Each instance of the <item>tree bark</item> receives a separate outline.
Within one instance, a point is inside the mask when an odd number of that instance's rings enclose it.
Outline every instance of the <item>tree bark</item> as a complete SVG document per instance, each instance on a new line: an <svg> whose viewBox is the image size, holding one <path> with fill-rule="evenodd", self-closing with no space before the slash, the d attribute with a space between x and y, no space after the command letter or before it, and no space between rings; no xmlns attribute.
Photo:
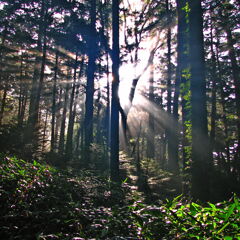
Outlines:
<svg viewBox="0 0 240 240"><path fill-rule="evenodd" d="M91 0L91 4L90 17L91 21L90 28L91 32L89 41L88 52L88 56L87 79L86 95L85 110L85 119L84 123L85 127L85 146L86 156L85 160L87 165L87 158L91 157L90 156L90 146L93 141L93 112L94 108L93 104L94 88L94 77L96 65L95 63L96 57L96 26L96 0Z"/></svg>
<svg viewBox="0 0 240 240"><path fill-rule="evenodd" d="M2 100L1 104L0 115L0 125L1 127L2 123L5 107L6 105L7 91L7 87L5 86L4 88Z"/></svg>
<svg viewBox="0 0 240 240"><path fill-rule="evenodd" d="M182 154L183 170L186 176L186 164L189 160L189 145L190 147L189 139L188 126L190 119L190 98L189 94L190 90L189 81L190 81L189 76L189 29L188 20L187 1L177 0L178 27L177 38L177 65L174 96L173 105L173 130L172 135L170 139L171 147L170 159L172 166L173 171L178 171L179 167L178 160L179 131L178 128L178 110L179 106L178 101L179 96L181 93L182 119L182 128L183 132L182 141ZM186 193L188 192L187 185L187 179L183 178L183 192Z"/></svg>
<svg viewBox="0 0 240 240"><path fill-rule="evenodd" d="M20 127L22 126L22 122L23 122L21 118L22 112L22 108L24 100L23 89L23 56L21 53L20 60L20 72L19 87L20 89L19 90L18 107L18 126Z"/></svg>
<svg viewBox="0 0 240 240"><path fill-rule="evenodd" d="M119 180L119 104L120 106L118 93L119 85L119 68L120 64L119 49L119 0L113 0L112 5L112 35L113 39L112 64L112 71L113 75L112 88L111 111L111 155L110 166L111 178L114 182Z"/></svg>
<svg viewBox="0 0 240 240"><path fill-rule="evenodd" d="M67 109L68 101L69 87L69 83L67 83L65 94L64 101L64 103L62 117L60 133L59 144L58 150L59 154L63 156L64 152L65 140L65 133L66 123Z"/></svg>
<svg viewBox="0 0 240 240"><path fill-rule="evenodd" d="M234 41L232 33L232 29L230 21L230 15L227 9L223 7L223 11L222 8L219 13L222 21L222 24L223 28L227 35L227 45L229 53L229 56L231 64L232 75L234 84L235 98L235 105L237 118L236 125L237 143L236 152L234 158L234 164L233 169L235 173L236 177L239 174L240 170L240 163L239 159L240 155L240 69L237 58L236 53L234 46ZM226 3L231 4L230 1L226 1Z"/></svg>
<svg viewBox="0 0 240 240"><path fill-rule="evenodd" d="M212 154L215 148L215 141L216 131L215 133L216 127L216 99L217 85L216 83L219 78L217 75L216 60L216 56L214 51L213 34L213 27L211 22L211 30L210 34L211 38L211 47L210 45L211 51L211 62L212 66L211 71L212 88L211 105L211 123L210 136L211 150Z"/></svg>
<svg viewBox="0 0 240 240"><path fill-rule="evenodd" d="M62 106L63 90L61 86L60 89L58 96L58 102L56 106L56 124L54 136L55 141L55 145L58 146L59 146L59 131L61 127L61 111L60 113Z"/></svg>
<svg viewBox="0 0 240 240"><path fill-rule="evenodd" d="M155 135L154 116L154 112L151 111L151 108L150 111L148 114L148 126L147 151L147 158L152 158L152 160L155 156ZM154 88L153 83L154 85L154 68L153 57L151 60L150 66L150 70L149 89L149 101L152 103L154 103Z"/></svg>
<svg viewBox="0 0 240 240"><path fill-rule="evenodd" d="M235 175L239 174L240 170L240 163L239 159L240 155L240 74L239 65L238 65L235 51L233 41L232 33L229 27L226 27L227 39L227 43L229 51L229 55L231 63L232 73L233 78L234 82L235 92L235 100L237 119L236 125L237 133L237 145L236 152L234 158L234 164L233 164Z"/></svg>
<svg viewBox="0 0 240 240"><path fill-rule="evenodd" d="M48 109L46 112L45 118L43 131L42 144L42 153L45 151L46 143L48 140L46 140L47 130L48 116Z"/></svg>
<svg viewBox="0 0 240 240"><path fill-rule="evenodd" d="M176 149L174 149L174 144L176 144L177 130L177 122L175 118L171 115L172 111L172 81L171 83L172 77L172 72L171 51L172 44L171 31L171 27L169 26L167 30L167 112L169 116L169 119L170 123L166 130L167 149L168 163L168 169L172 172L177 173L178 171L178 160L176 154ZM169 2L170 1L166 0L166 9L168 20L169 23L170 21L170 9Z"/></svg>
<svg viewBox="0 0 240 240"><path fill-rule="evenodd" d="M70 98L69 115L69 120L67 133L66 148L65 154L66 156L66 160L70 160L72 159L73 141L73 132L75 116L75 111L74 107L75 105L74 103L76 91L76 80L77 72L78 58L78 54L76 53L74 70L73 83L72 90Z"/></svg>
<svg viewBox="0 0 240 240"><path fill-rule="evenodd" d="M207 121L206 98L205 67L204 56L203 33L203 20L202 15L201 0L189 0L190 11L189 15L190 37L190 52L191 74L191 93L192 115L192 186L192 198L200 200L205 201L209 200L210 188L210 179L209 181L210 173L210 167L209 163L210 157Z"/></svg>
<svg viewBox="0 0 240 240"><path fill-rule="evenodd" d="M51 128L51 144L50 148L51 152L54 152L55 150L56 145L55 132L56 113L56 102L57 86L58 68L59 54L58 50L56 50L55 57L54 75L53 82L52 100L52 111Z"/></svg>
<svg viewBox="0 0 240 240"><path fill-rule="evenodd" d="M231 171L230 151L229 134L228 122L226 114L226 105L224 89L223 79L220 79L220 87L221 103L223 112L222 119L224 127L225 142L226 150L226 154L227 160L226 158L227 165L227 169L229 175L231 172ZM216 59L217 67L219 74L219 76L223 76L224 75L222 71L221 65L219 59L219 50L218 48L219 44L219 40L217 35L216 55Z"/></svg>
<svg viewBox="0 0 240 240"><path fill-rule="evenodd" d="M46 32L47 28L46 24L47 18L47 9L45 0L42 0L41 9L41 20L39 26L39 31L37 43L37 48L39 53L35 59L35 64L33 77L32 82L32 87L30 97L29 113L26 132L25 135L25 143L29 143L32 145L31 149L27 149L30 158L36 149L38 144L37 134L38 128L39 112L40 98L41 96L44 77L44 72L46 60L47 40ZM39 54L42 53L42 56Z"/></svg>

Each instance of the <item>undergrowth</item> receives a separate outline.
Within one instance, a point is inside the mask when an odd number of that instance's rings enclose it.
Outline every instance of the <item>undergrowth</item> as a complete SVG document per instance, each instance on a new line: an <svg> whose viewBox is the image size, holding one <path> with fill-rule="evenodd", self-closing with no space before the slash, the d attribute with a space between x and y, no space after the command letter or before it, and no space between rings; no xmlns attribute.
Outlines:
<svg viewBox="0 0 240 240"><path fill-rule="evenodd" d="M50 166L35 161L31 163L12 157L1 156L0 163L0 239L35 239L39 240L58 239L80 240L85 239L130 239L154 240L161 239L222 239L229 240L240 239L240 208L239 197L233 196L230 200L215 204L210 203L203 205L192 202L185 202L181 196L157 205L146 205L137 195L131 194L130 189L125 182L120 185L110 183L108 179L100 176L95 176L95 172L79 171L77 175L67 171L60 171Z"/></svg>

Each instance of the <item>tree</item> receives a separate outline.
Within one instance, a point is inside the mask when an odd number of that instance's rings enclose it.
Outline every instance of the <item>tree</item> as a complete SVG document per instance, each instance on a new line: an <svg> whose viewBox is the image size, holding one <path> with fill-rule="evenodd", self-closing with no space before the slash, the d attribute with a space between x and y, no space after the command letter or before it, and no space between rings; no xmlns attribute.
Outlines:
<svg viewBox="0 0 240 240"><path fill-rule="evenodd" d="M240 158L240 69L238 63L234 46L234 41L232 32L231 27L227 20L230 16L230 11L226 11L224 8L224 12L222 16L222 12L221 14L223 19L223 26L225 31L227 35L227 43L231 65L232 74L234 85L235 101L237 117L236 129L237 129L237 146L234 162L234 171L236 172L240 171L239 156ZM225 8L230 8L232 11L233 7L228 1L225 4Z"/></svg>
<svg viewBox="0 0 240 240"><path fill-rule="evenodd" d="M55 58L54 74L53 81L52 99L52 111L51 128L51 144L50 148L52 152L54 152L56 145L55 147L56 142L55 137L55 130L56 112L56 102L57 84L57 76L58 72L59 58L59 53L56 49Z"/></svg>
<svg viewBox="0 0 240 240"><path fill-rule="evenodd" d="M192 133L192 195L194 199L199 199L205 201L209 199L210 183L209 176L210 178L210 167L209 163L210 157L207 121L206 98L205 66L204 54L203 35L203 20L202 13L201 0L190 0L189 3L190 10L189 14L190 48L190 56L191 90L191 107Z"/></svg>
<svg viewBox="0 0 240 240"><path fill-rule="evenodd" d="M85 145L86 157L89 157L90 150L90 146L93 141L93 113L94 105L93 107L94 85L94 77L96 66L96 47L97 49L96 40L96 0L91 0L90 3L91 3L90 14L89 40L88 47L88 57L87 78L86 94L85 121L84 120L85 127ZM87 162L87 159L83 160Z"/></svg>
<svg viewBox="0 0 240 240"><path fill-rule="evenodd" d="M63 109L61 123L60 133L59 144L58 151L59 153L63 158L65 146L65 133L66 123L66 119L68 108L69 97L68 97L70 86L70 85L69 81L71 77L70 72L70 71L68 68L67 78L68 81L66 85L64 98Z"/></svg>
<svg viewBox="0 0 240 240"><path fill-rule="evenodd" d="M155 156L155 125L154 121L155 121L153 112L149 112L148 117L148 130L147 149L147 157L153 159ZM152 56L150 60L150 68L149 87L149 101L153 103L154 103L154 64L153 62L154 58L154 54L152 54ZM141 132L142 131L139 131L139 136Z"/></svg>
<svg viewBox="0 0 240 240"><path fill-rule="evenodd" d="M178 158L174 146L177 135L177 127L175 127L177 124L177 118L173 116L172 115L172 64L171 60L172 56L172 35L171 26L168 26L167 31L167 113L168 113L171 120L172 120L172 124L168 127L166 131L167 145L168 165L168 169L172 172L177 173L179 169L178 168ZM170 24L171 11L170 7L171 7L170 1L166 0L166 12L168 20L168 24ZM180 21L184 21L184 19L180 19Z"/></svg>
<svg viewBox="0 0 240 240"><path fill-rule="evenodd" d="M72 90L70 98L69 115L69 120L67 133L66 148L65 152L66 158L68 161L72 159L73 143L73 136L74 124L76 108L74 102L76 102L76 98L75 100L76 94L76 88L77 90L76 84L77 86L76 80L77 76L78 58L78 53L76 52L74 67L73 82Z"/></svg>
<svg viewBox="0 0 240 240"><path fill-rule="evenodd" d="M40 99L42 92L45 66L46 62L47 40L47 18L48 4L43 0L42 0L40 4L41 9L40 14L40 20L38 26L38 31L37 48L38 54L36 55L35 62L34 71L32 81L29 110L28 120L26 132L25 136L25 140L27 144L31 143L33 148L27 150L31 156L36 149L38 144L37 143L37 138L39 114Z"/></svg>
<svg viewBox="0 0 240 240"><path fill-rule="evenodd" d="M113 41L112 54L112 71L113 77L112 84L112 88L111 111L111 136L110 143L111 155L110 165L111 179L115 181L119 181L119 98L118 94L119 84L119 67L120 63L119 50L119 0L113 0L112 3L112 37Z"/></svg>
<svg viewBox="0 0 240 240"><path fill-rule="evenodd" d="M190 145L191 137L190 110L191 106L190 101L190 87L189 50L189 6L188 1L177 0L177 15L178 22L177 31L177 62L176 77L174 98L173 111L173 117L174 121L178 121L178 99L180 94L181 98L181 102L182 114L181 118L182 130L182 152L183 178L183 192L185 193L189 192L189 187L188 189L189 182L187 169L189 166L190 157L191 153ZM179 144L178 146L179 140L178 129L175 129L175 133L173 135L170 140L171 142L172 154L173 166L177 167L178 152Z"/></svg>

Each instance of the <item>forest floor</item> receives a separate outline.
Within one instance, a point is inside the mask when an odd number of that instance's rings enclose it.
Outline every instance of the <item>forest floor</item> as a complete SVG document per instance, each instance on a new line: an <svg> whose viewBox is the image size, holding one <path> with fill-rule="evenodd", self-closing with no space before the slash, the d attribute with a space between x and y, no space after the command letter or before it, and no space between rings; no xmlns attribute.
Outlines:
<svg viewBox="0 0 240 240"><path fill-rule="evenodd" d="M120 153L120 168L122 179L127 178L127 182L133 191L137 191L141 193L146 202L155 202L159 200L172 199L180 195L182 188L181 184L182 180L179 175L175 175L169 172L163 170L158 166L155 165L153 161L149 160L145 162L144 170L139 171L134 163L133 159L129 158L124 153Z"/></svg>
<svg viewBox="0 0 240 240"><path fill-rule="evenodd" d="M56 168L34 161L30 163L20 159L0 155L0 239L6 240L10 239L39 240L62 239L66 240L103 239L119 240L130 239L150 240L167 239L240 239L240 205L239 200L235 195L232 199L216 204L209 203L203 205L198 203L188 202L181 197L171 198L178 193L174 183L178 181L165 173L154 179L149 179L143 189L137 184L137 177L134 167L126 167L131 163L123 160L121 165L123 177L128 176L119 184L111 183L108 178L101 176L96 176L96 172L84 170L78 172L57 170ZM154 189L160 189L161 193L151 194ZM171 195L170 199L160 200Z"/></svg>

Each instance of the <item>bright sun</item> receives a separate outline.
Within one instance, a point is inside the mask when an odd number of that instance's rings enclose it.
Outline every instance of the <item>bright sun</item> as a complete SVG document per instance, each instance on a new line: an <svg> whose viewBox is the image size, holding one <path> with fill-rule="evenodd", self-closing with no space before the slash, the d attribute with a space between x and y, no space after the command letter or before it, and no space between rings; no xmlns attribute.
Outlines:
<svg viewBox="0 0 240 240"><path fill-rule="evenodd" d="M125 64L120 67L119 72L120 77L119 94L120 101L121 105L123 108L128 106L129 104L129 94L132 86L132 82L134 78L139 75L143 71L144 67L142 63L136 67L135 67L131 64ZM139 104L142 98L141 97L141 90L143 90L147 83L147 79L148 71L145 71L139 79L132 104L135 105Z"/></svg>
<svg viewBox="0 0 240 240"><path fill-rule="evenodd" d="M131 89L132 81L134 78L134 68L129 64L125 64L121 66L119 70L120 79L119 92L120 103L123 108L129 105L129 94Z"/></svg>

